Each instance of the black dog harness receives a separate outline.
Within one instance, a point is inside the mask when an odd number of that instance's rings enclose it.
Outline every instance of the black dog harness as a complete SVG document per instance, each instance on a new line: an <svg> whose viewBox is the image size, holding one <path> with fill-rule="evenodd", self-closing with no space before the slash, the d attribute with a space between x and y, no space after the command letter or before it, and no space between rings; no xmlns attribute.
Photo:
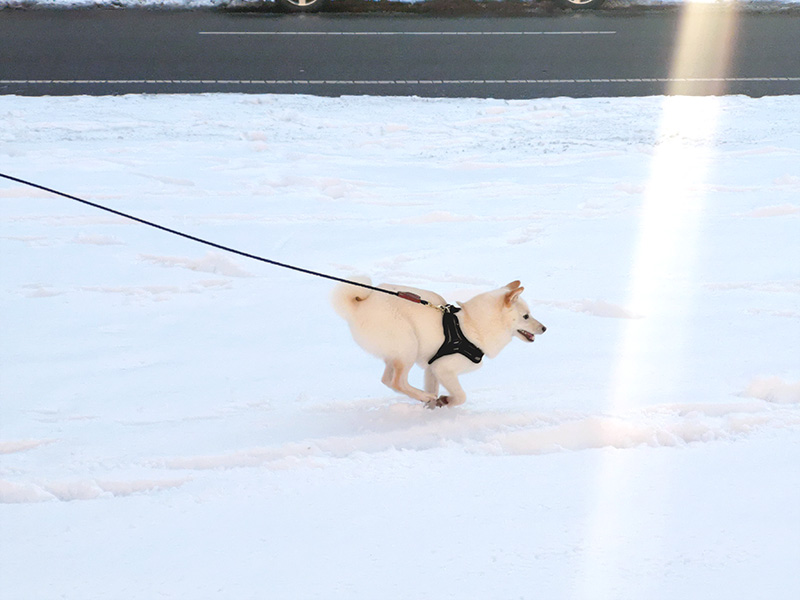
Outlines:
<svg viewBox="0 0 800 600"><path fill-rule="evenodd" d="M443 326L445 341L433 357L428 362L429 365L441 357L457 353L463 355L471 361L476 364L480 363L484 354L480 349L466 338L461 329L458 318L455 313L459 312L462 309L449 304L443 307Z"/></svg>

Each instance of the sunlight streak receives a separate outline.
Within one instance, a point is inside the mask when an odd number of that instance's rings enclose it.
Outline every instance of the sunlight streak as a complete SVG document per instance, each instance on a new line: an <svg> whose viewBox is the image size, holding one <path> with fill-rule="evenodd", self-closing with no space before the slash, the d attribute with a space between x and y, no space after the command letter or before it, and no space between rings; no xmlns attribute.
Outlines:
<svg viewBox="0 0 800 600"><path fill-rule="evenodd" d="M668 387L680 366L680 353L691 297L690 290L698 230L703 209L703 187L714 139L718 102L716 98L670 97L665 99L657 145L653 156L651 172L641 207L638 236L631 266L628 309L643 318L628 320L619 351L610 404L613 411L627 411L647 403L649 399L641 397L640 391L643 383L656 377ZM671 349L669 362L654 359L666 346Z"/></svg>
<svg viewBox="0 0 800 600"><path fill-rule="evenodd" d="M630 275L628 309L644 318L630 321L621 343L611 400L612 410L627 410L648 401L638 394L642 379L656 377L666 382L678 375L680 356L673 354L670 372L663 363L648 360L654 349L669 344L675 350L680 350L691 302L691 291L682 287L690 284L696 254L697 232L704 207L703 189L715 139L719 108L718 97L687 97L680 94L694 91L684 79L702 76L722 79L728 75L738 14L733 3L721 8L689 3L683 8L669 76L673 79L664 102L651 169L641 208L639 230ZM704 93L724 94L724 81L710 81Z"/></svg>
<svg viewBox="0 0 800 600"><path fill-rule="evenodd" d="M639 227L630 270L627 308L642 318L628 320L621 339L609 397L609 411L624 416L648 404L677 400L680 390L693 296L692 292L699 233L704 206L704 186L713 154L720 100L713 96L725 93L723 78L729 73L737 14L734 6L711 8L705 5L687 4L682 10L670 71L671 83L664 101L649 176L640 210ZM636 551L635 513L619 504L620 495L628 497L637 484L624 458L610 449L600 458L596 475L596 496L587 536L585 566L577 597L594 599L613 598L627 562ZM645 383L659 380L660 398L644 397ZM699 77L712 79L702 89L684 79ZM664 506L636 507L643 511L664 511ZM663 495L668 493L669 473L663 476ZM648 590L641 590L643 598L648 596ZM712 94L700 97L684 94Z"/></svg>
<svg viewBox="0 0 800 600"><path fill-rule="evenodd" d="M709 6L701 3L685 5L682 10L679 29L673 53L670 74L671 82L667 91L667 95L692 94L697 93L696 83L680 80L692 78L703 78L711 80L706 83L707 87L701 92L716 95L726 94L726 83L725 78L730 76L730 68L737 30L738 16L737 2L727 2L722 5Z"/></svg>

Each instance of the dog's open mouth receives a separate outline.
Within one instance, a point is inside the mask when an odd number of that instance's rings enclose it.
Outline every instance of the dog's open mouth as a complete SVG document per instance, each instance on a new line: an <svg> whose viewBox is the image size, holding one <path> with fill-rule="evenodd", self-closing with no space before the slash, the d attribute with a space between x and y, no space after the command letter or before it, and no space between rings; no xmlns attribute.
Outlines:
<svg viewBox="0 0 800 600"><path fill-rule="evenodd" d="M534 334L531 333L525 330L519 329L516 331L523 336L528 342L533 342L535 338Z"/></svg>

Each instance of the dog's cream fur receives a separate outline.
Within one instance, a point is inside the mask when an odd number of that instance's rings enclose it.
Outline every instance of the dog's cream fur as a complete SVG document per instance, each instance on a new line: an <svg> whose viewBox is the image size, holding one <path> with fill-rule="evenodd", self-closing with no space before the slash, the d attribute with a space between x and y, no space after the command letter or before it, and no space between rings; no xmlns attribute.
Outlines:
<svg viewBox="0 0 800 600"><path fill-rule="evenodd" d="M368 352L382 359L387 364L381 381L393 390L425 403L430 407L465 403L466 395L458 380L458 375L478 369L482 363L476 364L458 353L442 357L428 365L428 361L437 351L444 341L442 314L439 310L390 295L347 284L340 284L335 288L332 299L335 310L348 322L355 341ZM487 357L494 358L515 336L529 343L547 328L530 316L528 306L519 296L523 290L518 280L502 288L481 294L459 305L462 310L457 313L463 334L484 352ZM412 292L434 305L446 305L444 298L432 292L408 287L383 284L379 287L387 290ZM415 363L425 369L425 391L409 385L408 374ZM440 383L450 393L446 396L438 396ZM358 280L370 285L369 280Z"/></svg>

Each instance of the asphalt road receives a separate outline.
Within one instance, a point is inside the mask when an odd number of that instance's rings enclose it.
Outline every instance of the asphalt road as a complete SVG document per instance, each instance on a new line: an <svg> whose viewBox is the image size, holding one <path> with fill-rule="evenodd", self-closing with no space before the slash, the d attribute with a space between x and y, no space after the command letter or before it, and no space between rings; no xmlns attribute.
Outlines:
<svg viewBox="0 0 800 600"><path fill-rule="evenodd" d="M0 10L0 94L45 95L214 92L413 95L436 97L494 97L498 98L636 96L668 93L769 95L800 94L800 15L779 13L737 13L712 8L694 20L690 43L683 45L685 59L678 68L673 60L683 28L679 11L614 11L505 18L394 16L242 14L207 11L85 10Z"/></svg>

